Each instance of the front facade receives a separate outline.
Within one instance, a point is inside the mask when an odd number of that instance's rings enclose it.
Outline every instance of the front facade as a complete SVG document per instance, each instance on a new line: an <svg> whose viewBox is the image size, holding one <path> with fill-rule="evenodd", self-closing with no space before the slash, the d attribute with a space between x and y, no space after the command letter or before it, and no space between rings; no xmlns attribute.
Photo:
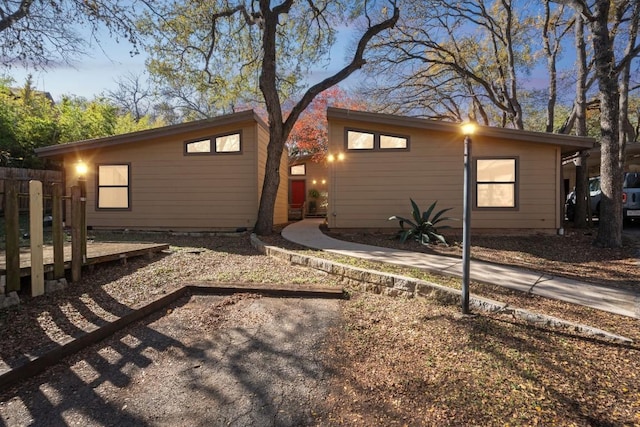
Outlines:
<svg viewBox="0 0 640 427"><path fill-rule="evenodd" d="M343 160L330 163L329 176L331 184L329 189L328 224L330 228L364 228L371 229L398 228L398 222L387 219L394 215L410 217L410 198L416 201L423 211L433 202L437 201L436 210L452 208L445 216L460 219L446 223L453 228L462 228L463 206L464 137L459 124L330 108L328 112L330 155L342 154ZM564 197L561 163L563 154L590 148L594 143L594 139L478 126L471 143L472 206L471 225L473 230L524 230L554 231L562 228Z"/></svg>
<svg viewBox="0 0 640 427"><path fill-rule="evenodd" d="M127 134L42 148L37 151L39 156L56 158L63 162L67 191L81 179L86 179L87 206L87 225L95 228L116 229L199 231L250 229L256 223L267 154L268 132L267 125L250 110L215 118ZM280 185L274 215L274 224L287 222L287 185ZM280 169L280 181L287 182L287 159L283 157ZM80 164L86 165L86 176L80 176L76 167Z"/></svg>

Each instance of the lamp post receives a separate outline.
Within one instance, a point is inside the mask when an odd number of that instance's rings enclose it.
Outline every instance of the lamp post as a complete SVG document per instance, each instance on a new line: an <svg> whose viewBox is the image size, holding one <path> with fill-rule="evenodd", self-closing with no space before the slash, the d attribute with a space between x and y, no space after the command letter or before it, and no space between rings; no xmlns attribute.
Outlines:
<svg viewBox="0 0 640 427"><path fill-rule="evenodd" d="M462 265L462 296L461 300L462 314L469 314L469 293L470 271L470 238L471 216L471 156L472 140L471 136L475 131L475 125L472 123L465 123L462 127L463 134L465 135L464 142L464 175L463 198L463 242Z"/></svg>

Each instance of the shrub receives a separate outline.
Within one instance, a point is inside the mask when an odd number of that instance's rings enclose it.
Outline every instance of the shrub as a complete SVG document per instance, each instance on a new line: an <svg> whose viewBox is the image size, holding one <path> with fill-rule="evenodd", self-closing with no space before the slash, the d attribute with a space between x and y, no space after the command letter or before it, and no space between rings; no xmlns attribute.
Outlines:
<svg viewBox="0 0 640 427"><path fill-rule="evenodd" d="M433 202L427 210L422 213L413 199L410 199L412 207L412 220L398 216L392 216L388 220L399 220L400 229L397 236L403 244L407 239L411 237L418 242L424 245L441 242L446 245L446 239L442 235L438 233L438 229L451 228L445 225L436 227L437 224L447 220L453 220L453 218L441 216L446 212L453 208L447 208L439 211L431 217L436 207L437 201ZM405 224L409 227L405 229Z"/></svg>

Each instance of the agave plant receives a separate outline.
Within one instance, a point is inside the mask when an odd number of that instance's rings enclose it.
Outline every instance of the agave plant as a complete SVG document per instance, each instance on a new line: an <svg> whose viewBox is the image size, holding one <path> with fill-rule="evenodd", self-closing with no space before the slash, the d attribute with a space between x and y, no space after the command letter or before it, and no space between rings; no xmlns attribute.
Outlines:
<svg viewBox="0 0 640 427"><path fill-rule="evenodd" d="M453 220L453 218L441 216L446 212L453 208L448 208L441 210L433 215L437 202L433 202L427 210L421 213L420 209L413 199L410 199L412 207L412 219L408 219L400 216L392 216L388 220L398 220L401 229L398 233L398 237L403 244L407 239L411 237L418 242L424 245L441 242L446 245L446 239L442 235L438 233L438 229L451 228L446 225L435 226L437 224L447 220ZM405 223L409 227L405 229Z"/></svg>

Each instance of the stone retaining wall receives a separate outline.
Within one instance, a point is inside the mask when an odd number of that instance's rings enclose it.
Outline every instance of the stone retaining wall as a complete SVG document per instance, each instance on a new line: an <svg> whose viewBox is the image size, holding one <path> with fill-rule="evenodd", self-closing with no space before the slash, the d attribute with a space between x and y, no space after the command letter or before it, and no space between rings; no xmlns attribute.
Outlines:
<svg viewBox="0 0 640 427"><path fill-rule="evenodd" d="M414 297L425 297L446 304L454 305L461 304L461 290L451 288L426 281L398 275L374 271L346 265L329 260L306 255L265 244L254 234L251 234L251 243L257 250L266 255L284 260L294 264L300 265L322 271L340 277L344 283L357 287L364 291L391 296ZM533 312L519 308L511 307L504 303L470 294L469 301L470 307L481 311L506 314L522 319L529 323L541 326L557 328L578 332L589 336L598 337L614 342L633 343L630 339L596 328Z"/></svg>

